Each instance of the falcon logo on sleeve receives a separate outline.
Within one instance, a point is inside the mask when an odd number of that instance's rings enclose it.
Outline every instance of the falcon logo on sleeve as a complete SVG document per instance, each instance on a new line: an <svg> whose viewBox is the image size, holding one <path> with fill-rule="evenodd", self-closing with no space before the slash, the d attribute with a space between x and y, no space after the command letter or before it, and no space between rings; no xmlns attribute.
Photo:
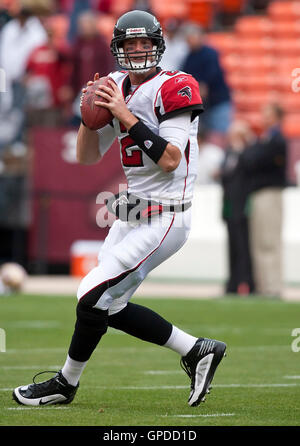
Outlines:
<svg viewBox="0 0 300 446"><path fill-rule="evenodd" d="M154 103L154 109L159 123L165 120L183 113L191 111L192 115L191 120L193 121L199 114L203 112L203 106L198 83L191 75L181 72L164 72L164 70L158 79L161 79L161 84L158 89Z"/></svg>
<svg viewBox="0 0 300 446"><path fill-rule="evenodd" d="M192 91L190 87L188 86L187 86L183 87L183 88L179 90L177 94L183 97L186 96L187 96L190 102L191 102L192 98Z"/></svg>

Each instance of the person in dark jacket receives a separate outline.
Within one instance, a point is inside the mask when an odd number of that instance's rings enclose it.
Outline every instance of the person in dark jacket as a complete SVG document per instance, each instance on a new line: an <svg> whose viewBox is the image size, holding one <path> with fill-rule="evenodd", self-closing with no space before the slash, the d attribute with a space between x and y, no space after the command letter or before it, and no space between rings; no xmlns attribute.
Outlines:
<svg viewBox="0 0 300 446"><path fill-rule="evenodd" d="M281 239L283 212L282 192L287 183L286 171L287 161L287 143L281 129L282 122L284 115L283 109L275 103L265 105L262 110L262 121L264 128L264 132L257 142L249 147L242 153L240 161L248 176L251 198L250 238L253 261L253 269L258 293L270 297L280 297L282 290L282 254Z"/></svg>
<svg viewBox="0 0 300 446"><path fill-rule="evenodd" d="M199 83L200 91L204 102L205 110L201 122L207 131L217 133L223 135L227 132L232 121L233 106L232 105L231 92L225 76L217 50L206 43L206 38L201 26L194 23L188 23L183 30L190 50L182 64L181 69L185 72L192 74Z"/></svg>
<svg viewBox="0 0 300 446"><path fill-rule="evenodd" d="M229 130L228 137L229 146L226 151L225 158L220 171L220 178L223 189L223 200L222 217L226 224L228 236L228 257L229 275L226 287L226 293L231 293L243 295L247 295L254 292L255 288L252 272L252 263L249 245L248 218L249 211L248 200L248 185L246 179L244 170L239 161L243 151L252 140L253 136L251 131L246 122L242 121L234 121Z"/></svg>

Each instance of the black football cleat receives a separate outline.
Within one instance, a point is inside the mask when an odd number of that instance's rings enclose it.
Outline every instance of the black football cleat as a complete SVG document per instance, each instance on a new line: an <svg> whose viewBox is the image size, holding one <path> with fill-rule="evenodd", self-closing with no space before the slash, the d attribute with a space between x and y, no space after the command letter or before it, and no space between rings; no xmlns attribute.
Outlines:
<svg viewBox="0 0 300 446"><path fill-rule="evenodd" d="M205 401L205 395L209 393L211 383L217 367L224 356L225 356L226 344L220 341L204 338L199 338L196 342L194 346L187 355L181 358L181 365L183 369L187 374L191 380L191 389L188 404L191 406L198 406L200 403Z"/></svg>
<svg viewBox="0 0 300 446"><path fill-rule="evenodd" d="M74 398L79 385L79 383L75 386L70 385L63 376L61 371L58 371L54 377L46 381L38 383L35 383L35 378L42 373L49 373L47 372L41 372L34 376L32 384L15 388L13 392L13 399L20 404L34 406L41 406L55 404L70 404Z"/></svg>

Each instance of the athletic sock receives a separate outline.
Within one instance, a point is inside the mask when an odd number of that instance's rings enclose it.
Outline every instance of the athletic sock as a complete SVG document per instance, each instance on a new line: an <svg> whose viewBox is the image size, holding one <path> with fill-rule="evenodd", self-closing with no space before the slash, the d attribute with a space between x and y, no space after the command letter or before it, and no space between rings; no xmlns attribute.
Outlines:
<svg viewBox="0 0 300 446"><path fill-rule="evenodd" d="M76 361L74 360L68 355L65 363L62 369L62 374L66 380L67 380L70 385L75 386L78 384L80 377L88 361L82 362Z"/></svg>
<svg viewBox="0 0 300 446"><path fill-rule="evenodd" d="M168 340L164 345L164 346L169 348L178 353L182 356L186 356L187 354L193 347L198 338L195 337L181 330L175 326L173 324L172 331L172 332Z"/></svg>

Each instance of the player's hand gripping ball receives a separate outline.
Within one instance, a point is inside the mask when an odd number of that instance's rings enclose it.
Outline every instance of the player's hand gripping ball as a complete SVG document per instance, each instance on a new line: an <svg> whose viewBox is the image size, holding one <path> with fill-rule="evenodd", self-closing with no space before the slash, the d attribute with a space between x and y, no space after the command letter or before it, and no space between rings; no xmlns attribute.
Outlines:
<svg viewBox="0 0 300 446"><path fill-rule="evenodd" d="M109 110L104 107L95 104L95 101L106 102L108 101L106 99L96 95L95 92L98 89L99 85L104 85L111 88L110 83L109 85L108 80L114 81L110 77L106 76L99 79L95 80L92 84L87 86L86 92L82 94L80 104L82 119L87 127L92 130L96 130L102 128L111 122L113 118L112 114Z"/></svg>

